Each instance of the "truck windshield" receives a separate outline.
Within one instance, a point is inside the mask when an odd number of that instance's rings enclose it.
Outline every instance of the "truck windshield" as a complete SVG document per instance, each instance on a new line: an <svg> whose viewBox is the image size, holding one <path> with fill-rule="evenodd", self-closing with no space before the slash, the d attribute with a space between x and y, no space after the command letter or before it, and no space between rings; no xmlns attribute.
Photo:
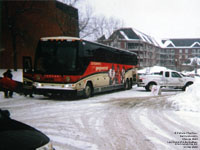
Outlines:
<svg viewBox="0 0 200 150"><path fill-rule="evenodd" d="M35 71L39 73L50 74L70 74L77 70L76 69L77 45L78 45L77 42L59 41L40 41L38 45L36 54L35 63Z"/></svg>

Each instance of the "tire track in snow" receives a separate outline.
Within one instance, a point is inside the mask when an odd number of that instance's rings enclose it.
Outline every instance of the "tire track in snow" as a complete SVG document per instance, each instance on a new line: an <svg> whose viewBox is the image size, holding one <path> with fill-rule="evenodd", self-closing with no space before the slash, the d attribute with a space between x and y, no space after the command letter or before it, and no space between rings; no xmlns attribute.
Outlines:
<svg viewBox="0 0 200 150"><path fill-rule="evenodd" d="M179 149L182 150L182 146L178 147L172 144L167 144L167 141L172 140L180 140L174 134L174 132L181 131L191 131L192 129L199 133L200 129L195 126L196 128L190 123L180 117L171 109L170 105L166 100L166 96L158 97L119 99L105 100L102 95L100 100L95 100L95 97L87 100L79 101L64 101L42 100L36 98L27 100L27 99L16 98L14 101L10 100L1 102L1 106L4 108L8 108L11 112L11 117L37 128L49 136L53 143L56 150L112 150L153 150L168 149L175 150Z"/></svg>
<svg viewBox="0 0 200 150"><path fill-rule="evenodd" d="M194 132L199 133L199 128L194 128L191 123L186 122L180 118L181 117L177 115L175 111L171 109L170 105L171 104L166 101L166 97L153 97L155 98L148 99L144 98L134 99L129 99L122 101L119 100L119 102L114 104L122 107L127 108L128 112L127 113L130 118L129 120L133 122L132 123L134 127L134 129L141 131L141 132L145 137L146 135L146 140L151 142L154 144L155 148L152 147L151 149L155 149L159 150L160 149L181 150L183 149L183 145L178 146L174 144L168 144L169 141L179 141L181 140L180 136L175 135L174 132Z"/></svg>

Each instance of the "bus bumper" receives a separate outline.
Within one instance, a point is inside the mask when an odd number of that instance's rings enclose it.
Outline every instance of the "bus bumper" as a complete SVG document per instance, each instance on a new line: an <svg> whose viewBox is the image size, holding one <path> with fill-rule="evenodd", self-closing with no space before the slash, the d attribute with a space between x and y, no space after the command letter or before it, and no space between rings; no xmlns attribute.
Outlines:
<svg viewBox="0 0 200 150"><path fill-rule="evenodd" d="M60 95L61 97L65 96L65 97L67 96L72 97L81 96L85 93L84 92L83 90L79 91L75 90L63 90L53 89L55 90L51 89L43 89L39 88L41 89L34 88L34 94L48 96L58 96L58 99Z"/></svg>
<svg viewBox="0 0 200 150"><path fill-rule="evenodd" d="M73 86L73 84L69 84L62 86L64 85L48 84L38 83L34 83L34 94L42 95L47 96L82 96L84 94L84 90L76 90Z"/></svg>

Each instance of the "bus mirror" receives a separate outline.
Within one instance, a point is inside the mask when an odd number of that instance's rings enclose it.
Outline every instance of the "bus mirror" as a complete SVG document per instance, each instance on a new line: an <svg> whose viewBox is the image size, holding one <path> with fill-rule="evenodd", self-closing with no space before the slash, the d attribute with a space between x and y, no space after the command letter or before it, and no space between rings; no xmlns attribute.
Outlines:
<svg viewBox="0 0 200 150"><path fill-rule="evenodd" d="M31 73L32 71L32 60L30 56L23 56L23 72L26 73Z"/></svg>

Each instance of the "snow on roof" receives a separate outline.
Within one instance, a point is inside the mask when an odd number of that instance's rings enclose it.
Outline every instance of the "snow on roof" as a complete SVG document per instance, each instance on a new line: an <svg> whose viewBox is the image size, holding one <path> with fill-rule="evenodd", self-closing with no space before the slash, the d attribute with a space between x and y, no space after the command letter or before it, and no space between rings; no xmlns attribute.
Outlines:
<svg viewBox="0 0 200 150"><path fill-rule="evenodd" d="M123 29L119 29L120 34L127 40L141 40L145 42L156 46L160 46L156 39L150 36L143 33L138 30L131 28L121 28ZM124 32L125 31L127 32Z"/></svg>
<svg viewBox="0 0 200 150"><path fill-rule="evenodd" d="M125 38L123 39L130 40L142 40L142 41L153 45L156 46L163 48L193 48L197 47L200 48L200 39L196 38L182 39L162 39L162 40L158 38L152 37L136 29L132 28L122 28L118 30L117 31Z"/></svg>
<svg viewBox="0 0 200 150"><path fill-rule="evenodd" d="M162 39L158 38L159 37L154 37L155 40L159 47L164 48L165 47L163 43L162 44Z"/></svg>
<svg viewBox="0 0 200 150"><path fill-rule="evenodd" d="M172 41L171 40L167 40L163 43L163 47L169 47L167 46L172 45L174 47L176 47Z"/></svg>
<svg viewBox="0 0 200 150"><path fill-rule="evenodd" d="M162 40L162 41L164 48L193 48L198 47L199 49L200 45L200 39L190 38L192 39L168 39Z"/></svg>
<svg viewBox="0 0 200 150"><path fill-rule="evenodd" d="M126 40L129 40L128 36L123 32L125 31L120 31L120 32Z"/></svg>
<svg viewBox="0 0 200 150"><path fill-rule="evenodd" d="M190 46L192 47L196 47L198 44L198 47L200 47L200 43L199 42L195 42Z"/></svg>
<svg viewBox="0 0 200 150"><path fill-rule="evenodd" d="M147 35L135 29L134 28L134 32L144 41L148 43L153 44L151 40L149 39L152 38Z"/></svg>

